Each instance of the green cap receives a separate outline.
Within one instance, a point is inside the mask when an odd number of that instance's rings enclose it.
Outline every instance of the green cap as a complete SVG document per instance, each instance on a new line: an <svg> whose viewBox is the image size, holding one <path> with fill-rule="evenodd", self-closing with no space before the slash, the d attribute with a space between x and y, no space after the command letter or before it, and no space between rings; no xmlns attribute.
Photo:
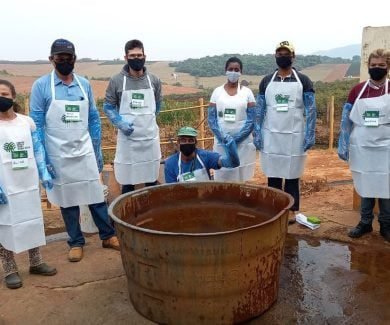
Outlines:
<svg viewBox="0 0 390 325"><path fill-rule="evenodd" d="M196 137L198 133L194 128L190 127L183 127L181 128L180 128L177 134L177 136L183 136Z"/></svg>

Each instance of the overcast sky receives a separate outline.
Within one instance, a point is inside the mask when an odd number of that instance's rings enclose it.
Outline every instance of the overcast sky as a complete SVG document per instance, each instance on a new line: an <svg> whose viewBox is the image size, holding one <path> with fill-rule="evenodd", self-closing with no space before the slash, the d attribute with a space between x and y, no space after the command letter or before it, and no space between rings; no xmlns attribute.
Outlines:
<svg viewBox="0 0 390 325"><path fill-rule="evenodd" d="M82 0L2 0L0 6L2 28L0 46L0 59L13 60L28 60L47 59L51 43L57 38L67 38L75 44L78 58L87 57L97 59L107 59L122 58L124 54L123 48L126 41L135 38L142 40L149 60L176 60L228 53L245 53L262 54L273 53L277 42L287 39L295 44L297 54L308 54L320 50L325 50L361 42L363 26L390 26L390 0L384 0L360 3L355 1L329 0L320 1L310 0L199 0L192 1L180 0L108 0L104 1Z"/></svg>

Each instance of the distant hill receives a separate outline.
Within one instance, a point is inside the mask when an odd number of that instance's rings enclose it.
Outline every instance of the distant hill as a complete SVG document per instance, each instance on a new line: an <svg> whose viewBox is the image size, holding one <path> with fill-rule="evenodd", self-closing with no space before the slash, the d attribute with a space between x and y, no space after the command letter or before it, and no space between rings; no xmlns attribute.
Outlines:
<svg viewBox="0 0 390 325"><path fill-rule="evenodd" d="M183 61L171 62L169 65L174 68L176 72L183 73L188 73L193 76L200 77L211 77L224 75L224 68L226 60L231 57L235 56L241 59L243 64L243 73L249 75L264 75L273 72L277 67L275 62L275 58L273 54L261 55L246 54L242 55L238 54L223 54L225 55L209 56L197 59L187 59ZM309 55L297 55L294 61L294 66L298 71L319 64L350 64L352 60L340 58L332 58L327 56Z"/></svg>
<svg viewBox="0 0 390 325"><path fill-rule="evenodd" d="M336 58L338 57L348 59L352 59L354 55L355 56L360 56L361 54L361 44L353 44L342 47L340 47L327 50L323 50L312 53L314 55L318 55L331 57Z"/></svg>

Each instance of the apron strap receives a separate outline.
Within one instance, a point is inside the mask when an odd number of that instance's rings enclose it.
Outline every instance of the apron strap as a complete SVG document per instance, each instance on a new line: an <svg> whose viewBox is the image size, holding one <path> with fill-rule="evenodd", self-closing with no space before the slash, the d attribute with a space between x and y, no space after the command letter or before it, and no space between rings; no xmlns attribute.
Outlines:
<svg viewBox="0 0 390 325"><path fill-rule="evenodd" d="M296 73L295 69L292 69L292 71L298 83L303 87L302 83L299 77L298 76L297 71Z"/></svg>
<svg viewBox="0 0 390 325"><path fill-rule="evenodd" d="M84 96L85 100L88 100L88 98L84 89L76 74L73 74L74 78L78 84Z"/></svg>
<svg viewBox="0 0 390 325"><path fill-rule="evenodd" d="M362 88L360 92L355 100L355 103L359 100L362 95L364 91L367 87L369 83L369 81L368 79Z"/></svg>
<svg viewBox="0 0 390 325"><path fill-rule="evenodd" d="M123 82L123 86L122 91L124 92L126 89L126 84L127 78L124 74ZM154 91L154 89L151 82L149 75L148 74L146 75L147 77L150 88Z"/></svg>

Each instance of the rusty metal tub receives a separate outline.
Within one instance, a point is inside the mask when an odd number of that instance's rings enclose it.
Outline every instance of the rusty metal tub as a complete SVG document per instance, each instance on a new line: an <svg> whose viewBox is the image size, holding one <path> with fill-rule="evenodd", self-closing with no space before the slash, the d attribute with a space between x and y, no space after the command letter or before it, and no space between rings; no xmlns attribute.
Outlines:
<svg viewBox="0 0 390 325"><path fill-rule="evenodd" d="M287 229L288 211L292 204L292 197L281 191L261 186L217 182L195 183L164 185L139 190L119 196L110 206L109 212L115 223L121 247L121 255L127 278L130 298L137 311L149 319L158 323L177 324L229 324L244 321L262 314L277 300L280 268Z"/></svg>

